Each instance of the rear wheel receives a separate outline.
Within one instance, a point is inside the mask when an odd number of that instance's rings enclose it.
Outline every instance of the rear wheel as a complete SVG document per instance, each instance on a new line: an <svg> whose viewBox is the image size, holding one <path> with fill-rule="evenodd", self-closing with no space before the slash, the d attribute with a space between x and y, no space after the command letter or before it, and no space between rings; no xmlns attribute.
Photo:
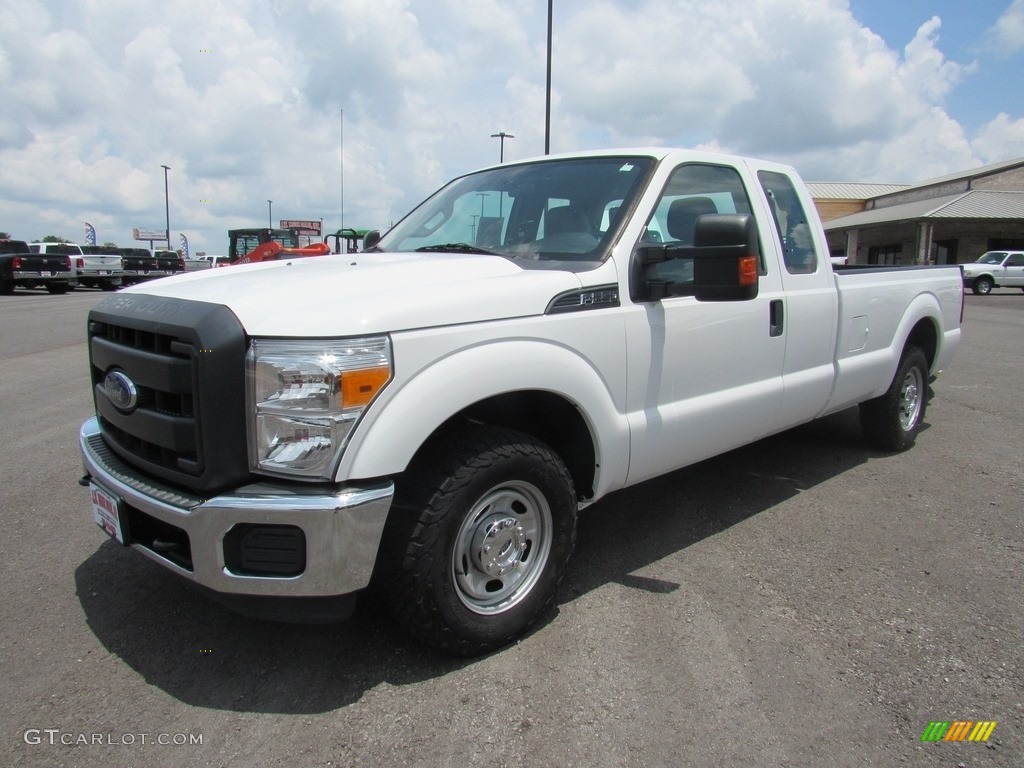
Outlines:
<svg viewBox="0 0 1024 768"><path fill-rule="evenodd" d="M14 293L15 284L13 281L5 280L0 279L0 295L10 295Z"/></svg>
<svg viewBox="0 0 1024 768"><path fill-rule="evenodd" d="M928 365L925 355L919 348L912 346L906 350L889 389L881 396L860 405L860 414L863 433L870 445L881 450L892 451L901 451L913 446L924 417L927 403L927 387Z"/></svg>
<svg viewBox="0 0 1024 768"><path fill-rule="evenodd" d="M47 291L52 294L63 294L67 293L69 289L69 284L62 282L47 282L46 287Z"/></svg>
<svg viewBox="0 0 1024 768"><path fill-rule="evenodd" d="M993 287L993 283L991 279L986 277L980 277L975 282L972 289L974 294L979 295L987 295L991 293Z"/></svg>
<svg viewBox="0 0 1024 768"><path fill-rule="evenodd" d="M500 647L525 634L552 604L575 541L576 505L572 481L562 460L546 445L525 434L505 429L480 427L456 432L430 447L428 457L403 478L385 533L378 565L378 580L395 617L406 629L430 645L460 655L477 655Z"/></svg>

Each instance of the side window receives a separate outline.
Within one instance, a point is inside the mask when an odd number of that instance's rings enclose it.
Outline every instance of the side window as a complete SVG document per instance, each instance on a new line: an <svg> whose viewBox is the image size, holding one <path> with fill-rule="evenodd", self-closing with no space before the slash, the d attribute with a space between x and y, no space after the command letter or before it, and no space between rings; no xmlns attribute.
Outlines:
<svg viewBox="0 0 1024 768"><path fill-rule="evenodd" d="M727 166L685 164L674 170L642 235L641 244L693 245L695 228L698 217L704 214L749 214L751 210L748 197L741 178L735 169ZM693 259L675 259L655 266L653 276L668 283L667 291L669 295L693 295Z"/></svg>
<svg viewBox="0 0 1024 768"><path fill-rule="evenodd" d="M1007 261L1006 266L1010 266L1017 267L1024 266L1024 254L1011 254Z"/></svg>
<svg viewBox="0 0 1024 768"><path fill-rule="evenodd" d="M807 274L816 272L818 260L815 250L808 217L800 201L791 179L783 173L760 171L758 177L769 203L782 246L784 262L788 272L792 274Z"/></svg>

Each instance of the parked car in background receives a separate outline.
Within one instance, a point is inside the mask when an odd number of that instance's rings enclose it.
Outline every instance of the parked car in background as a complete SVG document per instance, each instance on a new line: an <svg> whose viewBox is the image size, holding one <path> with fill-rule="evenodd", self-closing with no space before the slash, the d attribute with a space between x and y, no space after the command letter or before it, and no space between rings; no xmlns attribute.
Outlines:
<svg viewBox="0 0 1024 768"><path fill-rule="evenodd" d="M87 245L80 246L83 254L88 258L95 256L99 256L108 257L109 263L113 264L115 258L120 262L122 277L116 281L107 281L111 287L106 287L102 284L98 283L95 279L88 278L79 282L85 287L98 287L110 290L123 284L123 260L121 256L120 250L117 246L103 245Z"/></svg>
<svg viewBox="0 0 1024 768"><path fill-rule="evenodd" d="M185 271L185 259L175 251L169 250L157 250L153 251L158 263L158 269L162 269L166 270L168 274L175 274Z"/></svg>
<svg viewBox="0 0 1024 768"><path fill-rule="evenodd" d="M5 239L0 241L0 294L7 295L11 294L16 286L27 288L45 287L50 293L62 294L69 290L71 270L70 256L53 253L47 254L34 253L25 241Z"/></svg>
<svg viewBox="0 0 1024 768"><path fill-rule="evenodd" d="M229 257L225 255L204 255L193 259L185 260L185 271L196 271L218 267L228 266L230 263Z"/></svg>
<svg viewBox="0 0 1024 768"><path fill-rule="evenodd" d="M1024 292L1024 251L1019 250L988 251L975 262L963 265L963 279L965 287L970 287L974 294L988 295L994 287L1020 287Z"/></svg>
<svg viewBox="0 0 1024 768"><path fill-rule="evenodd" d="M125 284L133 284L185 271L184 260L173 251L163 250L152 252L146 248L130 247L121 249L125 262Z"/></svg>
<svg viewBox="0 0 1024 768"><path fill-rule="evenodd" d="M70 258L71 269L70 288L82 286L114 290L121 285L124 274L123 262L120 255L105 253L92 253L86 254L78 244L62 242L37 242L29 244L29 248L35 253L66 256Z"/></svg>

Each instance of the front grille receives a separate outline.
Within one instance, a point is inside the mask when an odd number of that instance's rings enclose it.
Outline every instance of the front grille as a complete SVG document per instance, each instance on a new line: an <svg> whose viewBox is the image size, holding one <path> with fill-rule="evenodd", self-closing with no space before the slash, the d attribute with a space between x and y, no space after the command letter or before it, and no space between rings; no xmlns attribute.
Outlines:
<svg viewBox="0 0 1024 768"><path fill-rule="evenodd" d="M125 461L154 476L191 491L206 494L237 485L248 477L244 414L244 368L246 341L241 325L227 307L197 302L119 293L97 304L90 313L88 329L91 373L96 411L104 441ZM113 398L107 378L111 374L132 384L132 402L119 397L115 385Z"/></svg>

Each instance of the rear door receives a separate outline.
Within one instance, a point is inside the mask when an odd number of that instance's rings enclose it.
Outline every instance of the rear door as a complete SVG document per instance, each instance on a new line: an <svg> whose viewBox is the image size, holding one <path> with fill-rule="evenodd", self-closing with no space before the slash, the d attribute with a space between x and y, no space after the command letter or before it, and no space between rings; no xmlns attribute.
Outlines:
<svg viewBox="0 0 1024 768"><path fill-rule="evenodd" d="M834 278L816 211L802 183L787 169L767 167L756 170L756 174L774 226L769 228L774 236L765 246L773 248L778 254L784 295L778 299L775 314L784 331L786 346L783 373L783 395L780 416L783 428L815 418L825 406L833 385L835 375L834 362L837 331L838 301Z"/></svg>

